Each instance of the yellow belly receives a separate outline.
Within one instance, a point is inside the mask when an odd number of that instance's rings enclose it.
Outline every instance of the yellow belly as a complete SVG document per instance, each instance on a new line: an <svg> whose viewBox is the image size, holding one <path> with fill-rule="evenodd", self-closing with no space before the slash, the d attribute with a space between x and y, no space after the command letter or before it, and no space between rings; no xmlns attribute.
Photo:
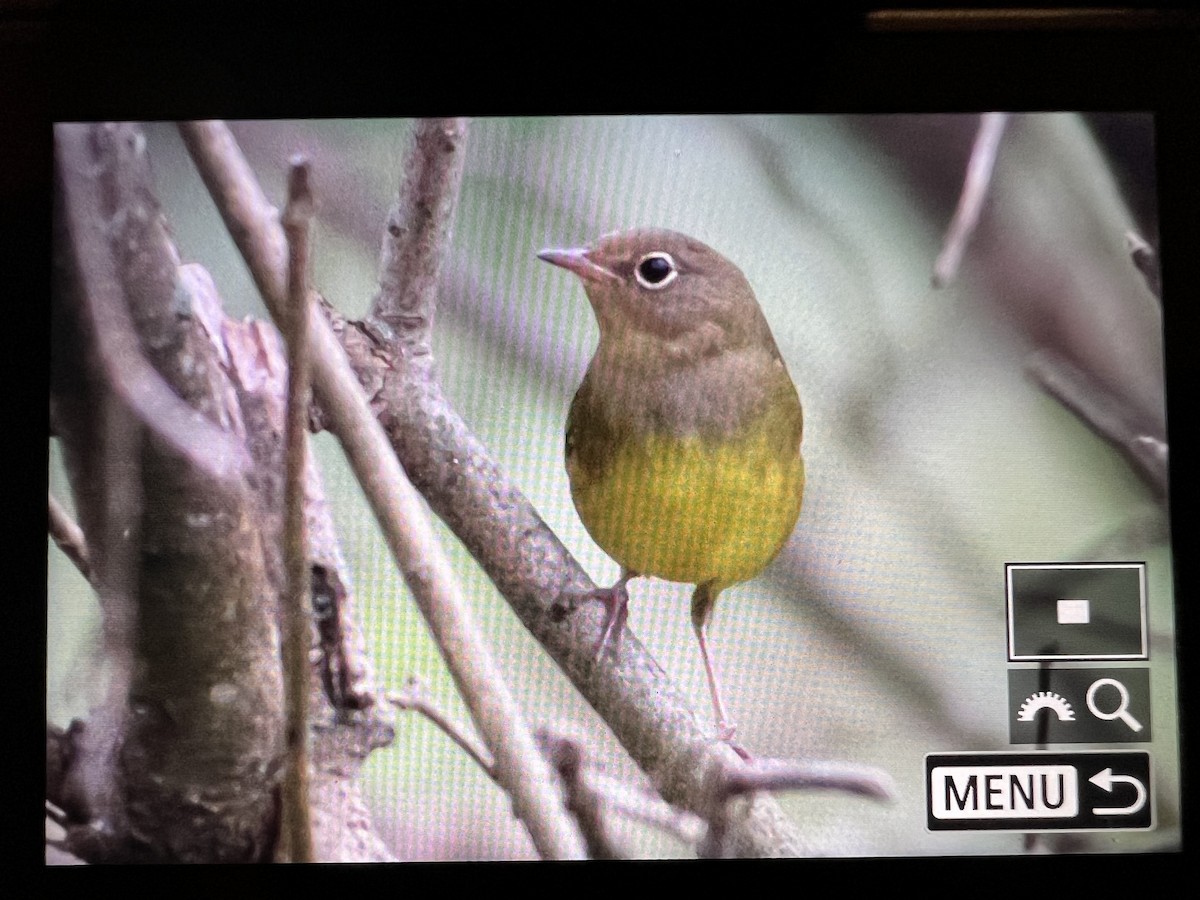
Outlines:
<svg viewBox="0 0 1200 900"><path fill-rule="evenodd" d="M600 473L580 472L568 462L574 502L582 520L594 540L627 570L694 585L715 579L722 587L754 577L775 557L791 533L799 515L804 485L804 466L797 446L782 454L776 433L773 441L769 429L749 429L760 433L720 443L706 442L698 437L675 438L658 434L635 441L626 440L613 448L613 457Z"/></svg>

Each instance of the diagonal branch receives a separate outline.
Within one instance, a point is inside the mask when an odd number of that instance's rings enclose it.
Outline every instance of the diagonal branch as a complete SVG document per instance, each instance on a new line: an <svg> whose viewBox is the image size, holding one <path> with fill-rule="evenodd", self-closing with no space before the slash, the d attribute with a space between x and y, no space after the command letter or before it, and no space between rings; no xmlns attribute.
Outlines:
<svg viewBox="0 0 1200 900"><path fill-rule="evenodd" d="M460 728L429 698L420 679L411 675L402 691L388 694L387 700L398 709L406 711L414 711L424 716L448 736L490 777L495 779L495 764L486 748L479 746L477 740Z"/></svg>
<svg viewBox="0 0 1200 900"><path fill-rule="evenodd" d="M1132 262L1144 279L1148 288L1161 303L1162 297L1161 273L1159 266L1158 256L1151 245L1135 231L1129 230L1125 233L1126 245Z"/></svg>
<svg viewBox="0 0 1200 900"><path fill-rule="evenodd" d="M89 582L93 581L93 574L86 539L82 531L55 497L51 494L48 501L48 521L49 533L56 544Z"/></svg>
<svg viewBox="0 0 1200 900"><path fill-rule="evenodd" d="M1044 348L1031 356L1026 365L1027 372L1048 393L1074 414L1095 433L1115 448L1150 488L1159 502L1165 502L1168 490L1168 443L1159 436L1139 427L1136 411L1093 376L1075 364L1064 355Z"/></svg>
<svg viewBox="0 0 1200 900"><path fill-rule="evenodd" d="M948 230L942 251L935 262L933 273L933 285L939 288L948 286L955 278L967 244L974 233L990 186L999 145L1008 121L1008 113L984 113L981 118L975 142L972 149L959 201Z"/></svg>

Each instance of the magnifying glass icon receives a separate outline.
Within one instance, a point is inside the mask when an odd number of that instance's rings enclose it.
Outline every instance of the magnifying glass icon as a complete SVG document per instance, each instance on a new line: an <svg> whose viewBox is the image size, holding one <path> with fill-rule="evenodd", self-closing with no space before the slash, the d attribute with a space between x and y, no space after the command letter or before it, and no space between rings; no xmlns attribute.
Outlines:
<svg viewBox="0 0 1200 900"><path fill-rule="evenodd" d="M1092 683L1088 689L1086 696L1086 703L1089 709L1098 719L1109 721L1120 719L1135 733L1140 732L1144 726L1128 712L1130 701L1130 695L1128 690L1122 682L1112 678L1102 678ZM1108 712L1103 711L1097 707L1095 700L1096 695L1099 689L1105 686L1111 686L1117 690L1119 697L1119 702L1115 710Z"/></svg>

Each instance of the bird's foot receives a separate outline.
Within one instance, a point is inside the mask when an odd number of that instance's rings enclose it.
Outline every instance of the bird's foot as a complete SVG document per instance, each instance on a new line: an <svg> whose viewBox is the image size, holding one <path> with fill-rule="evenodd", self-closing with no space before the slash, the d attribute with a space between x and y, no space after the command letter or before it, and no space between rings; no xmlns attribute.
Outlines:
<svg viewBox="0 0 1200 900"><path fill-rule="evenodd" d="M606 648L611 646L615 652L619 647L621 633L628 616L628 596L626 585L628 578L624 577L610 588L601 588L584 593L573 595L556 603L553 612L556 618L562 619L571 614L579 607L589 602L601 602L605 608L605 615L602 626L601 635L595 647L594 655L597 660L602 656Z"/></svg>
<svg viewBox="0 0 1200 900"><path fill-rule="evenodd" d="M718 724L716 739L726 744L745 762L753 762L753 757L741 745L734 740L737 730L736 725L721 720Z"/></svg>
<svg viewBox="0 0 1200 900"><path fill-rule="evenodd" d="M752 763L754 760L753 756L742 746L738 743L731 740L725 740L725 742L745 763Z"/></svg>

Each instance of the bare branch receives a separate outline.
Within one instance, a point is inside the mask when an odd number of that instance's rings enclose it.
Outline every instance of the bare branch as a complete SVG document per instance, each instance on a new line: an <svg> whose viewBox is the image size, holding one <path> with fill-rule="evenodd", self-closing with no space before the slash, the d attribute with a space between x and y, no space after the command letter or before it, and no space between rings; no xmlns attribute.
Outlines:
<svg viewBox="0 0 1200 900"><path fill-rule="evenodd" d="M78 824L103 819L105 830L72 828L69 845L92 861L257 858L276 838L275 792L283 733L278 634L272 619L281 614L284 452L286 368L282 342L269 323L228 320L210 277L199 265L181 265L156 201L142 134L136 127L100 125L58 133L60 154L56 252L51 413L64 455L104 615L109 698L88 720L47 746L47 792ZM374 713L370 670L352 614L354 603L316 468L308 465L304 511L310 533L310 556L335 594L338 707L331 710L313 677L312 808L315 847L323 861L385 861L393 858L375 832L353 779L371 750L391 742L393 730ZM177 453L108 389L106 372L96 364L94 325L82 292L106 266L142 354L197 422L214 422L248 454L250 478L215 483L192 465L212 444ZM267 760L253 757L265 744ZM187 440L207 441L202 431Z"/></svg>
<svg viewBox="0 0 1200 900"><path fill-rule="evenodd" d="M536 735L540 749L558 770L567 787L568 807L576 816L588 844L590 858L618 858L622 856L609 839L602 818L611 815L621 815L671 833L689 845L696 845L706 833L706 824L699 817L672 807L651 791L628 784L586 764L577 740L557 734L547 727L540 727ZM399 709L418 712L432 722L466 752L489 777L495 780L495 768L489 754L474 738L450 719L427 695L420 679L412 675L402 692L388 694L388 701Z"/></svg>
<svg viewBox="0 0 1200 900"><path fill-rule="evenodd" d="M552 774L540 754L479 632L469 608L463 603L454 573L424 512L422 502L405 475L380 426L367 405L361 387L327 322L314 311L311 324L314 378L317 395L375 513L390 548L482 735L496 758L498 777L513 798L515 814L525 823L539 851L548 858L582 858L585 852L578 832L562 807ZM263 233L280 231L277 219L255 181L226 127L219 123L187 123L180 126L189 149L233 235L252 267L280 262L260 249L279 245L279 238ZM286 319L282 271L275 269L254 272L268 306L278 322Z"/></svg>
<svg viewBox="0 0 1200 900"><path fill-rule="evenodd" d="M283 436L286 429L287 364L285 347L278 331L268 322L248 318L238 322L226 316L211 277L200 265L188 264L180 268L180 282L187 292L194 312L209 337L234 388L245 427L245 441L255 465L255 489L260 501L259 520L264 534L273 536L263 544L273 576L283 593L282 533L286 466ZM374 677L362 634L355 617L352 581L340 547L319 471L310 453L305 492L306 527L312 578L312 601L323 657L319 665L331 705L337 710L366 710L374 704Z"/></svg>
<svg viewBox="0 0 1200 900"><path fill-rule="evenodd" d="M1008 119L1008 113L984 113L982 117L970 157L959 202L949 227L942 250L935 263L933 271L933 286L939 288L946 287L954 280L967 244L975 231L990 184L998 148Z"/></svg>
<svg viewBox="0 0 1200 900"><path fill-rule="evenodd" d="M71 561L88 581L92 581L93 577L87 544L82 531L52 494L48 497L48 513L49 533L55 543Z"/></svg>
<svg viewBox="0 0 1200 900"><path fill-rule="evenodd" d="M217 201L218 209L275 321L279 323L287 321L286 292L287 253L285 234L278 224L279 214L263 193L252 171L242 155L233 136L221 121L179 123L180 133L210 193Z"/></svg>
<svg viewBox="0 0 1200 900"><path fill-rule="evenodd" d="M1109 443L1123 455L1159 499L1166 499L1168 482L1168 445L1162 437L1146 433L1137 426L1135 414L1126 403L1106 389L1100 382L1059 354L1044 349L1029 360L1027 370L1045 391L1070 410L1098 435Z"/></svg>
<svg viewBox="0 0 1200 900"><path fill-rule="evenodd" d="M310 398L309 369L308 301L309 235L313 206L307 161L294 158L289 175L288 202L282 222L288 239L288 291L290 308L288 344L288 389L286 430L284 559L286 582L283 610L283 650L286 724L285 741L288 755L283 787L281 856L291 862L305 863L314 860L308 792L307 718L309 702L310 670L308 652L311 641L311 577L305 525L305 487L307 463L307 423Z"/></svg>
<svg viewBox="0 0 1200 900"><path fill-rule="evenodd" d="M352 580L340 548L318 466L309 453L305 491L306 530L312 583L312 614L317 623L315 671L310 686L310 806L315 860L338 862L376 862L396 860L374 828L356 777L372 750L391 744L395 734L389 718L376 706L374 677L363 634L355 619L355 603ZM214 285L204 268L193 264L181 267L181 281L187 285L193 308L209 335L236 390L246 430L246 444L255 462L254 486L259 505L256 522L263 536L273 594L285 595L282 550L286 461L287 377L286 347L278 331L268 322L252 319L234 320L225 315Z"/></svg>
<svg viewBox="0 0 1200 900"><path fill-rule="evenodd" d="M1161 301L1161 274L1157 255L1149 243L1134 231L1128 230L1125 235L1127 247L1134 265L1144 278L1147 286L1153 295Z"/></svg>
<svg viewBox="0 0 1200 900"><path fill-rule="evenodd" d="M80 210L80 215L70 220L69 224L90 276L78 285L97 348L97 356L113 389L146 426L192 465L214 478L228 482L235 481L245 472L248 462L244 449L228 432L203 416L181 399L147 361L124 298L124 290L113 262L92 235L90 229L96 223L87 219L88 212ZM73 138L86 143L87 135L73 131L86 126L60 126L56 131L57 140L64 150L63 165L73 167L87 165L88 148L67 148Z"/></svg>
<svg viewBox="0 0 1200 900"><path fill-rule="evenodd" d="M155 200L143 135L131 126L75 125L55 128L58 219L55 248L63 262L55 293L57 354L53 388L67 470L99 580L107 650L119 667L104 702L82 735L72 774L93 815L104 824L105 846L112 859L238 861L261 858L272 838L270 813L282 725L277 655L260 540L253 528L254 501L244 482L250 459L237 436L237 401L179 289L178 259Z"/></svg>
<svg viewBox="0 0 1200 900"><path fill-rule="evenodd" d="M96 241L90 229L99 224L91 216L103 216L103 209L86 209L68 205L66 227L70 230L81 258L79 264L89 276L76 282L87 321L85 326L96 343L96 355L108 384L124 404L135 413L140 421L193 466L213 478L233 483L245 472L249 462L243 448L232 436L184 402L147 361L124 298L124 289L107 250ZM58 126L55 136L63 152L60 164L77 173L90 162L91 148L71 145L88 143L88 135L75 131L87 126Z"/></svg>
<svg viewBox="0 0 1200 900"><path fill-rule="evenodd" d="M603 772L593 769L587 773L594 789L602 795L613 813L651 826L669 833L690 846L694 846L701 841L707 830L707 825L703 819L694 814L670 805L658 795L645 788L629 784Z"/></svg>
<svg viewBox="0 0 1200 900"><path fill-rule="evenodd" d="M373 303L369 318L373 323L386 325L396 340L402 340L418 352L428 353L431 327L442 263L450 236L464 167L467 124L466 119L426 119L418 122L411 149L406 159L404 181L389 214L383 237L380 259L380 290Z"/></svg>
<svg viewBox="0 0 1200 900"><path fill-rule="evenodd" d="M744 766L730 770L720 782L718 796L722 802L734 796L762 790L776 791L799 789L817 789L834 790L885 801L894 799L894 785L890 777L876 768L839 762L806 762L772 759L757 759Z"/></svg>
<svg viewBox="0 0 1200 900"><path fill-rule="evenodd" d="M401 692L388 693L387 700L398 709L417 712L427 718L464 750L489 777L496 779L495 764L486 747L481 747L474 738L456 724L428 697L422 681L417 676L411 676Z"/></svg>
<svg viewBox="0 0 1200 900"><path fill-rule="evenodd" d="M45 800L45 815L49 818L56 824L65 829L69 825L69 821L65 812L49 800Z"/></svg>
<svg viewBox="0 0 1200 900"><path fill-rule="evenodd" d="M608 804L602 794L596 790L587 773L582 748L575 739L551 733L548 729L540 729L538 735L539 745L561 778L565 788L567 808L576 818L588 847L589 857L593 859L619 859L628 857L628 853L619 849L608 827Z"/></svg>

